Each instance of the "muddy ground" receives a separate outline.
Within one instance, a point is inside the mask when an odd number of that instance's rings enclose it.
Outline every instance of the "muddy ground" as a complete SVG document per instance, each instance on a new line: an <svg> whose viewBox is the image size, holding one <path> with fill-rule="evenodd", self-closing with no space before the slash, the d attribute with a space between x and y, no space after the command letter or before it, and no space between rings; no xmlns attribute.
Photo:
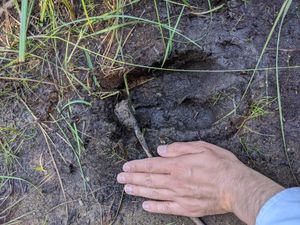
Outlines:
<svg viewBox="0 0 300 225"><path fill-rule="evenodd" d="M19 90L32 113L21 102L10 95L1 96L0 127L15 127L23 132L21 147L17 154L19 163L13 166L14 176L23 178L38 186L39 192L32 185L19 181L8 181L1 187L0 224L19 218L19 224L131 224L179 224L193 224L188 218L148 214L141 210L142 199L123 195L122 186L116 183L116 177L125 161L133 159L146 157L132 130L125 127L120 123L114 113L115 105L127 96L122 94L102 100L85 94L84 99L92 103L91 107L81 104L73 105L71 120L76 123L82 139L84 149L80 160L86 182L82 180L81 169L70 145L62 138L63 134L54 121L67 113L54 111L57 105L61 106L54 88L48 85L38 85L32 93L11 83L1 83L0 87L9 90ZM141 69L135 69L128 75L131 96L138 122L153 153L158 145L178 141L188 141L203 140L219 145L230 150L248 165L287 187L297 185L289 167L281 136L276 90L275 71L271 69L257 72L249 89L243 98L252 73L247 71L231 72L178 72ZM179 29L192 40L197 40L199 47L192 44L187 44L183 38L176 35L173 51L165 67L172 69L197 70L221 70L254 68L260 53L283 1L234 1L213 1L214 6L225 4L222 10L213 13L212 17L194 15L187 12L180 22ZM300 181L300 153L299 149L300 129L300 72L296 68L280 70L280 82L287 150L293 172ZM163 59L164 51L158 28L137 25L123 51L134 63L159 67ZM295 1L292 5L282 28L280 52L280 66L300 65L299 47L300 41L300 5ZM155 14L152 1L141 1L127 12L132 15L140 15L155 20ZM203 221L208 225L229 224L244 224L232 214L204 217ZM266 68L275 66L276 30L273 38L265 53L260 67ZM113 78L103 78L102 88L106 90L111 88L120 89L125 88L122 80L117 76ZM207 9L207 1L191 1L202 9ZM162 18L166 17L165 2L159 1ZM71 91L65 94L69 100L77 99L76 94ZM172 7L171 15L178 15L182 7ZM49 145L48 147L40 125L47 131ZM45 171L33 169L42 161ZM63 129L68 127L61 119L57 122ZM53 163L53 158L61 177L61 184ZM264 110L261 116L254 113L259 108ZM236 108L230 116L223 117ZM65 191L65 198L61 188L62 184ZM2 164L0 172L6 171ZM100 76L95 69L94 76Z"/></svg>

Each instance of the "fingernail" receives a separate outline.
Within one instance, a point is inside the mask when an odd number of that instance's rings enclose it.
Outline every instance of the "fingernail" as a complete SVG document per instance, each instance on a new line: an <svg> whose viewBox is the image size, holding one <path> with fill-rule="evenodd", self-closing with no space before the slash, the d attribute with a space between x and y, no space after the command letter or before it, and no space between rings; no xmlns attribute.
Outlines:
<svg viewBox="0 0 300 225"><path fill-rule="evenodd" d="M150 210L150 204L146 202L143 202L142 206L144 210Z"/></svg>
<svg viewBox="0 0 300 225"><path fill-rule="evenodd" d="M131 194L133 191L133 190L132 186L128 185L127 186L126 184L124 189L127 194Z"/></svg>
<svg viewBox="0 0 300 225"><path fill-rule="evenodd" d="M158 146L157 150L159 154L165 154L167 151L167 145L161 145L159 146Z"/></svg>
<svg viewBox="0 0 300 225"><path fill-rule="evenodd" d="M123 171L128 172L126 171L130 171L131 168L126 162L123 166Z"/></svg>
<svg viewBox="0 0 300 225"><path fill-rule="evenodd" d="M121 183L125 183L125 176L122 174L118 174L117 179L118 182Z"/></svg>

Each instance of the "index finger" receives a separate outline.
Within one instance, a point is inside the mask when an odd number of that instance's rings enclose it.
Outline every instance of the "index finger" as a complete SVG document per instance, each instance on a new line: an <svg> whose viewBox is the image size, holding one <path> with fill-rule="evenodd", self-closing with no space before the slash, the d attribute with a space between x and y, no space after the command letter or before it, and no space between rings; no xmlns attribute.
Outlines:
<svg viewBox="0 0 300 225"><path fill-rule="evenodd" d="M139 160L135 160L128 162L123 165L123 170L126 172L131 172L150 173L154 173L169 174L171 171L171 159L159 157L154 157L152 158L143 159Z"/></svg>

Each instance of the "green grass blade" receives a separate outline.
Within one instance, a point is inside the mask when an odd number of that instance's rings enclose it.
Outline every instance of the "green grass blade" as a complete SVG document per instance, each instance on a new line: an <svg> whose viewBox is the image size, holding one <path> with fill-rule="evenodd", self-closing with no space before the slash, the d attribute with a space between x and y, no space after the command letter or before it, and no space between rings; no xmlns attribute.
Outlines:
<svg viewBox="0 0 300 225"><path fill-rule="evenodd" d="M40 21L43 22L44 22L45 17L48 3L48 0L40 0L41 7L39 8L41 8L40 13Z"/></svg>
<svg viewBox="0 0 300 225"><path fill-rule="evenodd" d="M284 119L282 107L281 96L280 84L279 77L279 54L280 42L282 26L287 13L289 9L292 2L292 0L286 0L286 4L283 13L279 27L276 48L276 67L275 71L276 81L276 86L277 96L279 115L280 125L282 140L285 154L289 167L290 170L294 180L299 186L299 182L293 171L293 170L290 158L288 154L286 141L285 134L284 123Z"/></svg>
<svg viewBox="0 0 300 225"><path fill-rule="evenodd" d="M275 30L281 17L282 16L288 0L286 0L283 4L280 10L280 11L277 16L269 34L265 43L262 50L256 65L245 91L241 99L241 102L244 99L251 85L261 61L268 45Z"/></svg>
<svg viewBox="0 0 300 225"><path fill-rule="evenodd" d="M185 6L183 6L178 18L175 25L173 30L170 32L170 36L168 40L167 46L166 48L164 57L161 67L163 67L172 50L173 46L173 41L175 33L175 31L176 31L182 16L185 8Z"/></svg>
<svg viewBox="0 0 300 225"><path fill-rule="evenodd" d="M257 71L255 72L262 71L275 71L275 67L250 68L245 68L220 70L216 69L215 70L195 69L185 69L167 68L163 68L154 66L150 66L128 62L117 60L115 60L112 58L91 50L79 45L78 44L78 48L82 50L86 51L92 55L103 58L104 59L114 61L122 65L125 65L140 68L151 70L163 71L176 72L183 72L192 74L195 73L239 73L243 72L244 73ZM50 36L52 37L44 36L40 35L40 36L31 37L31 38L35 38L56 39L64 42L68 42L70 45L75 46L75 44L60 37L56 36ZM85 84L84 84L78 79L73 75L67 71L62 67L58 66L59 69L66 73L78 82L85 90L89 91ZM293 66L285 66L279 67L279 70L294 69L300 69L300 65L295 65ZM44 58L40 56L30 53L29 55L34 58L44 60ZM50 64L54 64L50 61L49 62ZM0 50L1 52L1 47Z"/></svg>
<svg viewBox="0 0 300 225"><path fill-rule="evenodd" d="M240 106L242 102L245 98L248 92L253 81L257 71L259 71L259 66L262 60L264 54L270 41L277 26L283 14L286 7L286 5L289 0L286 0L282 5L280 10L275 20L264 45L257 62L255 67L252 72L252 74L244 92L237 106L231 111L224 116L219 120L215 123L217 123L220 121L221 121L229 116L234 113L235 113L237 108L240 107Z"/></svg>
<svg viewBox="0 0 300 225"><path fill-rule="evenodd" d="M88 68L91 70L94 68L91 58L90 54L86 51L84 49L84 53L87 61Z"/></svg>
<svg viewBox="0 0 300 225"><path fill-rule="evenodd" d="M86 187L89 186L86 180L82 166L79 154L78 153L79 150L74 147L70 141L70 139L67 135L66 133L59 124L52 114L50 114L50 116L53 120L61 132L63 136L59 135L60 138L71 148L73 152L80 170L80 173L83 180L83 184L85 191L86 189ZM73 129L72 125L68 122L64 116L63 115L63 120L65 121L67 125L71 130L72 135L74 135L73 130ZM80 138L81 144L82 142ZM74 136L73 137L74 139ZM78 147L78 144L77 145Z"/></svg>
<svg viewBox="0 0 300 225"><path fill-rule="evenodd" d="M4 175L0 175L0 180L4 179L5 180L15 180L23 182L28 184L33 187L40 193L41 193L37 186L36 186L32 183L24 179L19 177L9 176Z"/></svg>
<svg viewBox="0 0 300 225"><path fill-rule="evenodd" d="M136 23L139 23L144 24L142 23L149 24L155 26L160 26L165 29L169 31L171 31L187 40L187 41L200 48L201 49L202 47L194 41L177 30L165 24L159 24L158 22L139 17L132 16L128 15L118 15L104 14L100 16L90 17L90 19L94 22L109 21L107 20L118 18L131 20ZM64 24L58 27L51 34L44 36L46 35L37 35L34 37L38 37L42 36L50 38L51 37L55 36L56 33L60 30L65 27L69 27L69 26L78 24L88 21L86 20L88 19L84 18L82 19L78 19ZM83 37L85 38L90 36L93 34Z"/></svg>
<svg viewBox="0 0 300 225"><path fill-rule="evenodd" d="M165 39L163 31L161 24L161 22L159 12L157 2L157 0L154 0L154 4L157 20L158 24L159 23L158 27L159 25L159 29L161 34L162 40L164 47L166 47Z"/></svg>
<svg viewBox="0 0 300 225"><path fill-rule="evenodd" d="M83 104L88 106L92 106L92 104L91 103L84 100L73 100L75 101L71 101L64 105L61 110L62 111L66 108L72 105L77 104Z"/></svg>
<svg viewBox="0 0 300 225"><path fill-rule="evenodd" d="M22 0L21 11L21 23L20 32L19 49L19 62L23 62L25 61L26 49L27 30L27 19L29 15L27 15L28 13L28 0Z"/></svg>
<svg viewBox="0 0 300 225"><path fill-rule="evenodd" d="M87 8L85 2L85 0L81 0L81 1L83 8L86 19L87 17L87 22L91 29L92 31L93 29L92 25L92 21L91 21L89 16L88 13Z"/></svg>

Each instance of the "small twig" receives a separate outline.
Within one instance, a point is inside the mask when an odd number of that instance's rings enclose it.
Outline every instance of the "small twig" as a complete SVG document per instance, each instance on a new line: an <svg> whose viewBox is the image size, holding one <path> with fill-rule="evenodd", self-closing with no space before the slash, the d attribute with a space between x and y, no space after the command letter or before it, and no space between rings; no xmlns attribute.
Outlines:
<svg viewBox="0 0 300 225"><path fill-rule="evenodd" d="M6 4L5 2L1 8L0 6L0 17L1 17L5 10L6 11L8 9L13 7L13 4L14 0L10 0L6 2Z"/></svg>
<svg viewBox="0 0 300 225"><path fill-rule="evenodd" d="M30 113L34 120L37 124L41 131L47 146L49 155L50 155L53 166L56 173L58 177L58 179L62 192L63 197L66 202L67 200L67 199L64 187L59 170L58 169L57 164L54 157L50 143L50 142L53 143L52 139L50 137L47 133L43 126L44 124L40 122L33 112L22 98L20 97L19 99ZM66 217L67 219L69 214L68 210L68 206L67 204L65 209L66 211Z"/></svg>
<svg viewBox="0 0 300 225"><path fill-rule="evenodd" d="M0 80L11 81L23 81L27 82L38 83L54 86L57 88L59 88L57 87L63 88L63 86L60 86L52 82L37 80L32 79L28 78L24 78L12 77L1 77L0 75Z"/></svg>
<svg viewBox="0 0 300 225"><path fill-rule="evenodd" d="M125 192L123 189L121 196L121 198L118 205L117 211L111 222L110 221L109 225L113 225L115 222L121 209L123 199L124 195L124 191Z"/></svg>
<svg viewBox="0 0 300 225"><path fill-rule="evenodd" d="M205 223L199 218L189 217L195 224L196 225L205 225Z"/></svg>
<svg viewBox="0 0 300 225"><path fill-rule="evenodd" d="M147 144L141 131L138 125L138 123L134 115L133 109L128 100L124 100L117 104L115 108L115 112L119 120L126 126L133 129L138 140L146 154L148 158L152 157L152 155Z"/></svg>
<svg viewBox="0 0 300 225"><path fill-rule="evenodd" d="M122 123L126 126L133 129L137 138L148 158L149 158L153 157L145 140L144 135L143 135L136 119L134 115L134 109L132 105L130 104L129 100L124 100L122 101L116 105L115 109L115 113L120 121ZM196 225L206 225L202 222L200 218L189 217L195 224Z"/></svg>

